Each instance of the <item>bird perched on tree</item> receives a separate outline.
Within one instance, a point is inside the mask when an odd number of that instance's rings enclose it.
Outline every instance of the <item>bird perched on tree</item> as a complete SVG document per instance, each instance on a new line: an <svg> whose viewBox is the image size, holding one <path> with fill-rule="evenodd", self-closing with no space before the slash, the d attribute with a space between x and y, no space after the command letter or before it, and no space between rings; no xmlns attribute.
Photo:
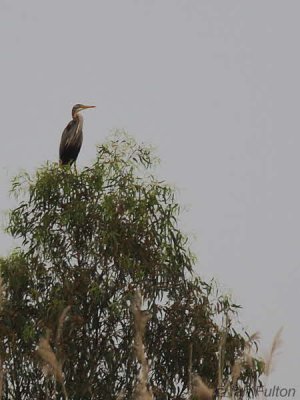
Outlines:
<svg viewBox="0 0 300 400"><path fill-rule="evenodd" d="M77 158L82 145L83 137L83 133L82 129L83 123L83 118L79 111L90 108L95 108L95 106L89 106L80 104L76 104L72 109L72 120L68 124L64 130L62 134L59 151L60 164L64 165L67 164L71 165L75 162Z"/></svg>

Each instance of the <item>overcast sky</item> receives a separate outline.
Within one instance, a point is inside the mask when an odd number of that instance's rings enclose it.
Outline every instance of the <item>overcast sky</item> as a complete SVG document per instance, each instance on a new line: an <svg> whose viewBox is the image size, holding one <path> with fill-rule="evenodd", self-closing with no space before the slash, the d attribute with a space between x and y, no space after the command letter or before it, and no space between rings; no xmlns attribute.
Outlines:
<svg viewBox="0 0 300 400"><path fill-rule="evenodd" d="M0 208L3 214L15 203L8 196L10 178L22 169L32 171L47 160L57 160L61 132L70 119L71 106L79 102L96 105L97 109L85 111L84 142L78 161L79 166L89 165L95 154L95 144L102 142L113 128L124 128L138 140L153 144L163 162L156 173L178 188L180 201L186 210L182 217L182 228L191 236L193 249L198 257L197 271L206 278L216 277L222 288L231 293L235 301L243 305L240 321L252 332L258 330L262 333L262 348L268 348L276 331L284 325L284 343L269 385L296 387L300 398L299 300L300 262L300 171L299 72L300 0L280 1L276 0L226 1L196 0L106 0L82 1L0 0L0 94L1 141L0 154ZM0 237L0 254L6 255L15 244L2 233Z"/></svg>

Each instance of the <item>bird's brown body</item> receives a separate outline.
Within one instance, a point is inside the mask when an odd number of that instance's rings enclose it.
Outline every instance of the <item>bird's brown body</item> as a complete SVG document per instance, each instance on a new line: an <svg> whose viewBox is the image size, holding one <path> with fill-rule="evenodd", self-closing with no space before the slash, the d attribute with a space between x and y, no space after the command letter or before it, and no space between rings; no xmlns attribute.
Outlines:
<svg viewBox="0 0 300 400"><path fill-rule="evenodd" d="M90 108L94 108L96 106L85 106L81 104L78 104L73 107L72 112L72 119L66 127L63 132L61 139L59 150L59 155L60 163L63 165L69 164L69 165L73 164L76 160L80 151L82 145L83 139L83 133L82 129L83 125L83 116L78 113L84 109Z"/></svg>

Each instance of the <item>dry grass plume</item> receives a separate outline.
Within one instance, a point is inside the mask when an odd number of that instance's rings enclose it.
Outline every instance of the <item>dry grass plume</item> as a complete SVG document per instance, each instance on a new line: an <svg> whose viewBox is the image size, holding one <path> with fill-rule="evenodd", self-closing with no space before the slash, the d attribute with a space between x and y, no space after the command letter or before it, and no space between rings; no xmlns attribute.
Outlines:
<svg viewBox="0 0 300 400"><path fill-rule="evenodd" d="M196 375L195 374L192 378L191 387L191 400L212 400L213 398L214 393L213 389L210 389L203 381L200 376Z"/></svg>
<svg viewBox="0 0 300 400"><path fill-rule="evenodd" d="M65 400L68 400L68 397L64 380L63 369L63 361L61 355L60 347L63 328L64 323L67 315L71 307L67 306L63 311L59 317L56 335L56 342L57 352L55 353L52 348L49 341L49 334L45 337L41 338L37 349L37 353L43 361L43 365L42 370L45 377L53 376L56 382L57 382L61 385Z"/></svg>
<svg viewBox="0 0 300 400"><path fill-rule="evenodd" d="M142 297L139 291L136 291L131 304L131 310L133 314L134 320L134 327L135 331L134 342L134 348L137 359L141 366L141 369L139 374L138 381L135 388L134 395L134 400L153 400L153 394L151 388L148 388L148 379L149 367L147 358L145 353L145 349L143 341L145 330L147 323L151 317L151 315L149 312L141 310L142 302Z"/></svg>
<svg viewBox="0 0 300 400"><path fill-rule="evenodd" d="M269 352L265 358L264 374L268 377L270 375L274 368L274 362L275 358L278 354L278 352L282 345L282 335L283 327L281 327L278 331L274 337L271 347L271 348Z"/></svg>

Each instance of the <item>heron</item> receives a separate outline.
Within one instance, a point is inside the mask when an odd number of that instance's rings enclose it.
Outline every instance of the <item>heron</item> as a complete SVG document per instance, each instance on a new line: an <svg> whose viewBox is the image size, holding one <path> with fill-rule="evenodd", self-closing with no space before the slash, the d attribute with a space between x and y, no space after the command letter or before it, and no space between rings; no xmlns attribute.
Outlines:
<svg viewBox="0 0 300 400"><path fill-rule="evenodd" d="M59 154L60 164L65 165L72 165L76 160L80 151L82 145L83 137L83 133L82 129L83 125L83 118L80 111L90 108L95 108L95 106L91 106L80 104L75 104L72 109L72 120L68 124L64 130L62 134L61 139L59 150Z"/></svg>

